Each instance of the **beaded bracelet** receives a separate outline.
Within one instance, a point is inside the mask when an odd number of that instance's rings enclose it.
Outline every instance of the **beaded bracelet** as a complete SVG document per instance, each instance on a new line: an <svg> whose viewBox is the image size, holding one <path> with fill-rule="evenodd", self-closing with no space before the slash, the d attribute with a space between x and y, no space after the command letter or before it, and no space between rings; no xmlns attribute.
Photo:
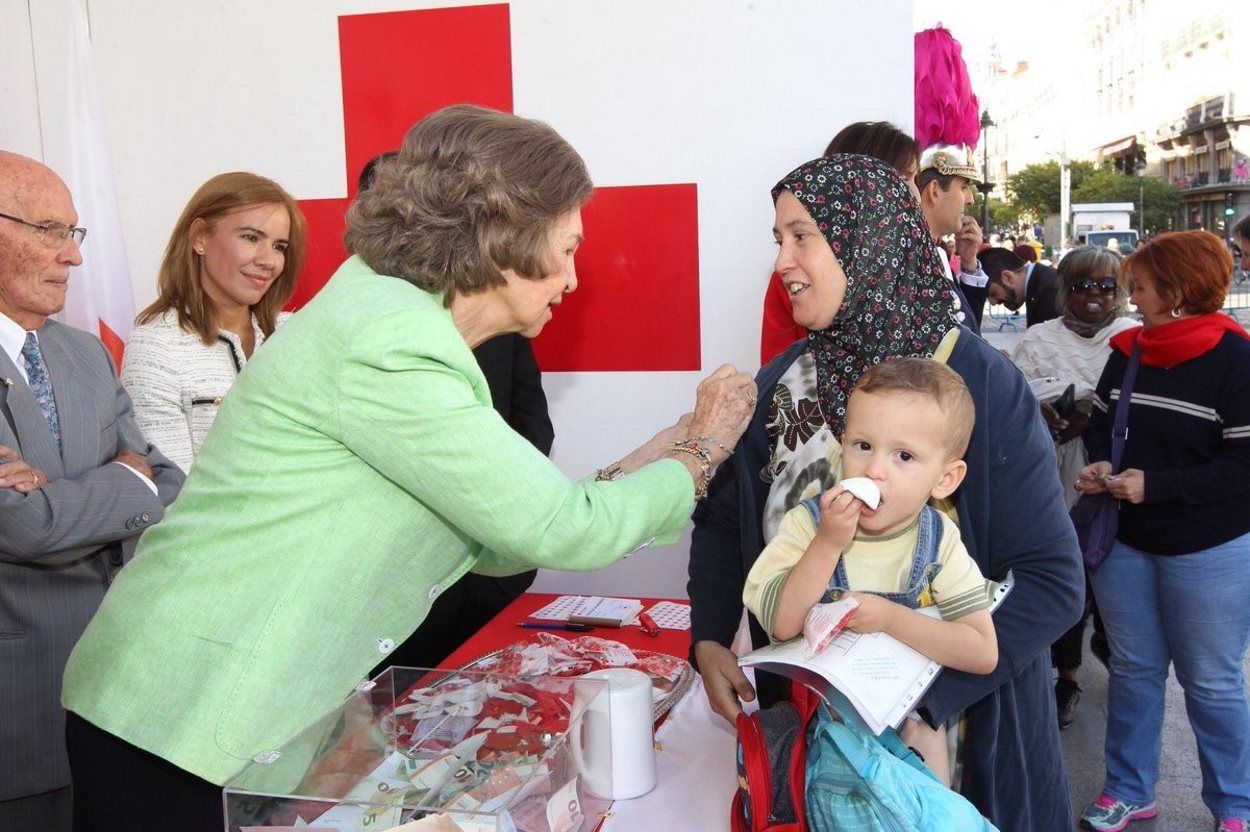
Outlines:
<svg viewBox="0 0 1250 832"><path fill-rule="evenodd" d="M694 500L699 501L707 497L707 490L711 476L711 462L709 452L695 441L690 439L674 442L670 450L689 454L697 458L700 462L701 473L695 485Z"/></svg>

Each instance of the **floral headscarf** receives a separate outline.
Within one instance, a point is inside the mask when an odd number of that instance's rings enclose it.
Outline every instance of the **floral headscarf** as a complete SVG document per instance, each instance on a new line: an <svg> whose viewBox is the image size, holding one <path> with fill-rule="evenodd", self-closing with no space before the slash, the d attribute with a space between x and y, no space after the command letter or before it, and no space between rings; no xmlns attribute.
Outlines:
<svg viewBox="0 0 1250 832"><path fill-rule="evenodd" d="M781 180L772 192L774 203L784 189L799 199L832 248L847 278L847 290L841 307L829 328L809 332L809 350L817 369L817 391L824 416L835 436L842 436L848 394L865 371L891 356L932 356L945 334L956 325L953 292L927 225L912 193L895 170L872 156L837 154L807 162Z"/></svg>

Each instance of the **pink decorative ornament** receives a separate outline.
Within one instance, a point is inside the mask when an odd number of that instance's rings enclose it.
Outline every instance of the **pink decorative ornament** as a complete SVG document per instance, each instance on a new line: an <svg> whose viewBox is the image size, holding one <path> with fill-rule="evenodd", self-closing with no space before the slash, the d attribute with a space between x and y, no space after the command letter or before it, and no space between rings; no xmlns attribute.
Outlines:
<svg viewBox="0 0 1250 832"><path fill-rule="evenodd" d="M940 26L916 33L914 41L915 59L915 137L922 149L921 169L936 168L943 174L958 175L977 181L981 178L971 160L971 150L976 147L980 134L979 102L973 90L960 45L946 28Z"/></svg>

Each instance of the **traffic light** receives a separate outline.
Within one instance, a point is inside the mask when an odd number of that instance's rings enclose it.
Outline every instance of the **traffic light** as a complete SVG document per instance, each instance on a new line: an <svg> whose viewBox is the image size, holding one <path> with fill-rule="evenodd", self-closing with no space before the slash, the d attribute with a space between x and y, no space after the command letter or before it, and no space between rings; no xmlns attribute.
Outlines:
<svg viewBox="0 0 1250 832"><path fill-rule="evenodd" d="M1223 212L1226 217L1231 217L1236 213L1235 204L1235 195L1231 192L1226 192L1224 210Z"/></svg>

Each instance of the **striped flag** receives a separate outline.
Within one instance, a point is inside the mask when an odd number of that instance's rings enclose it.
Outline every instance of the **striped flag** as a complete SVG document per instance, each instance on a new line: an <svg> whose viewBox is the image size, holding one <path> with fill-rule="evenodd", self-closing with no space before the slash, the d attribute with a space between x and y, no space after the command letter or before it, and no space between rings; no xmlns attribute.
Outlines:
<svg viewBox="0 0 1250 832"><path fill-rule="evenodd" d="M74 0L70 20L65 161L60 170L72 194L81 225L90 229L82 247L83 264L74 270L64 310L57 317L63 322L99 336L119 367L125 342L135 318L135 304L129 269L90 38L80 3Z"/></svg>

